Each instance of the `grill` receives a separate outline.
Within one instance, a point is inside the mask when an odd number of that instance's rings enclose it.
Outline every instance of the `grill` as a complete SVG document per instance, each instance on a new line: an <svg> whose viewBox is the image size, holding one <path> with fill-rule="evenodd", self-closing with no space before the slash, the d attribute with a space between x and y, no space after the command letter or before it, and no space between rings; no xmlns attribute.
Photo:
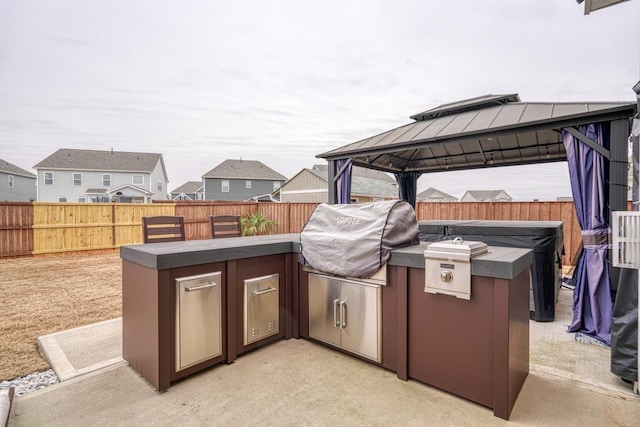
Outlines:
<svg viewBox="0 0 640 427"><path fill-rule="evenodd" d="M467 300L471 300L471 258L487 253L487 245L482 242L463 241L459 236L455 239L429 244L424 252L425 262L425 292L435 294L444 294Z"/></svg>
<svg viewBox="0 0 640 427"><path fill-rule="evenodd" d="M314 211L300 234L300 260L308 272L308 293L309 337L377 362L382 361L382 286L387 285L386 265L392 249L418 243L418 227L414 210L408 203L401 201L389 201L350 205L335 205L321 204Z"/></svg>
<svg viewBox="0 0 640 427"><path fill-rule="evenodd" d="M418 226L414 210L407 202L395 200L360 204L338 205L320 204L313 212L300 234L301 249L300 254L300 261L305 267L309 267L317 271L343 277L363 279L384 275L386 283L386 271L385 266L393 249L418 244Z"/></svg>

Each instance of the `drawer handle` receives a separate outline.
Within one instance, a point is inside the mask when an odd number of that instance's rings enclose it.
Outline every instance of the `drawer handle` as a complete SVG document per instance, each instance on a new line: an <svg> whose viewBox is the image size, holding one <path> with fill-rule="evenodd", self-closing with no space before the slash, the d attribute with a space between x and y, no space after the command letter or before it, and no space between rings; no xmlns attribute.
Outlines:
<svg viewBox="0 0 640 427"><path fill-rule="evenodd" d="M252 294L257 296L275 291L276 291L276 288L272 287L269 287L269 288L262 290L257 290L252 292Z"/></svg>
<svg viewBox="0 0 640 427"><path fill-rule="evenodd" d="M189 287L185 287L185 291L188 292L200 290L217 286L217 283L215 282L210 282L201 285Z"/></svg>

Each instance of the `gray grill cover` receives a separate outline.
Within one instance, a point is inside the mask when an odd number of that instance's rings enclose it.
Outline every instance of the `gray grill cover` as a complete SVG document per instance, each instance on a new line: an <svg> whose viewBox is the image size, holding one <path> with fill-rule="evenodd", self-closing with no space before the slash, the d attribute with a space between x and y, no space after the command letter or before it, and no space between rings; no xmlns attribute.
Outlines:
<svg viewBox="0 0 640 427"><path fill-rule="evenodd" d="M390 250L418 243L418 225L413 207L405 201L390 201L356 204L341 205L319 204L300 233L301 253L301 262L320 271L347 277L366 278L375 273L390 258Z"/></svg>

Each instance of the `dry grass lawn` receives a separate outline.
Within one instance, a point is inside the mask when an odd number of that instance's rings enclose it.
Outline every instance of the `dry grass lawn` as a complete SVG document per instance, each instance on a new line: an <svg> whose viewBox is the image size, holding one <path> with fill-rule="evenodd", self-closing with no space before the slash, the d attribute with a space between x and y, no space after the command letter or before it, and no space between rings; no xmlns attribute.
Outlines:
<svg viewBox="0 0 640 427"><path fill-rule="evenodd" d="M0 305L2 313L0 320L0 381L10 379L50 368L37 349L37 337L55 332L114 318L121 317L121 261L118 251L100 253L9 259L0 259Z"/></svg>

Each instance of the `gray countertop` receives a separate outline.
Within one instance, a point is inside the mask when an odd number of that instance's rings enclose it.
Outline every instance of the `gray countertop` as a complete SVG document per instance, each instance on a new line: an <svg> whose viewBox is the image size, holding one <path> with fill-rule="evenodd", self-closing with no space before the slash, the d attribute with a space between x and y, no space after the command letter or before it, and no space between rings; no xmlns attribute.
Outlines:
<svg viewBox="0 0 640 427"><path fill-rule="evenodd" d="M297 251L294 242L298 242L299 249L299 233L258 236L253 236L211 239L158 243L124 246L120 247L120 256L124 260L158 270L246 258L293 252Z"/></svg>
<svg viewBox="0 0 640 427"><path fill-rule="evenodd" d="M185 241L122 246L120 250L120 256L124 260L159 270L216 262L294 252L299 252L299 233L289 234ZM471 274L474 275L507 279L513 279L533 262L533 252L528 249L489 246L489 253L471 259ZM424 268L424 251L428 243L393 250L388 264L416 268Z"/></svg>
<svg viewBox="0 0 640 427"><path fill-rule="evenodd" d="M530 266L533 261L533 253L531 249L489 246L486 254L481 255L474 257L471 261L471 274L475 276L482 276L506 279L512 279L525 269ZM388 264L416 268L424 268L424 252L429 243L421 242L421 244L393 250Z"/></svg>

